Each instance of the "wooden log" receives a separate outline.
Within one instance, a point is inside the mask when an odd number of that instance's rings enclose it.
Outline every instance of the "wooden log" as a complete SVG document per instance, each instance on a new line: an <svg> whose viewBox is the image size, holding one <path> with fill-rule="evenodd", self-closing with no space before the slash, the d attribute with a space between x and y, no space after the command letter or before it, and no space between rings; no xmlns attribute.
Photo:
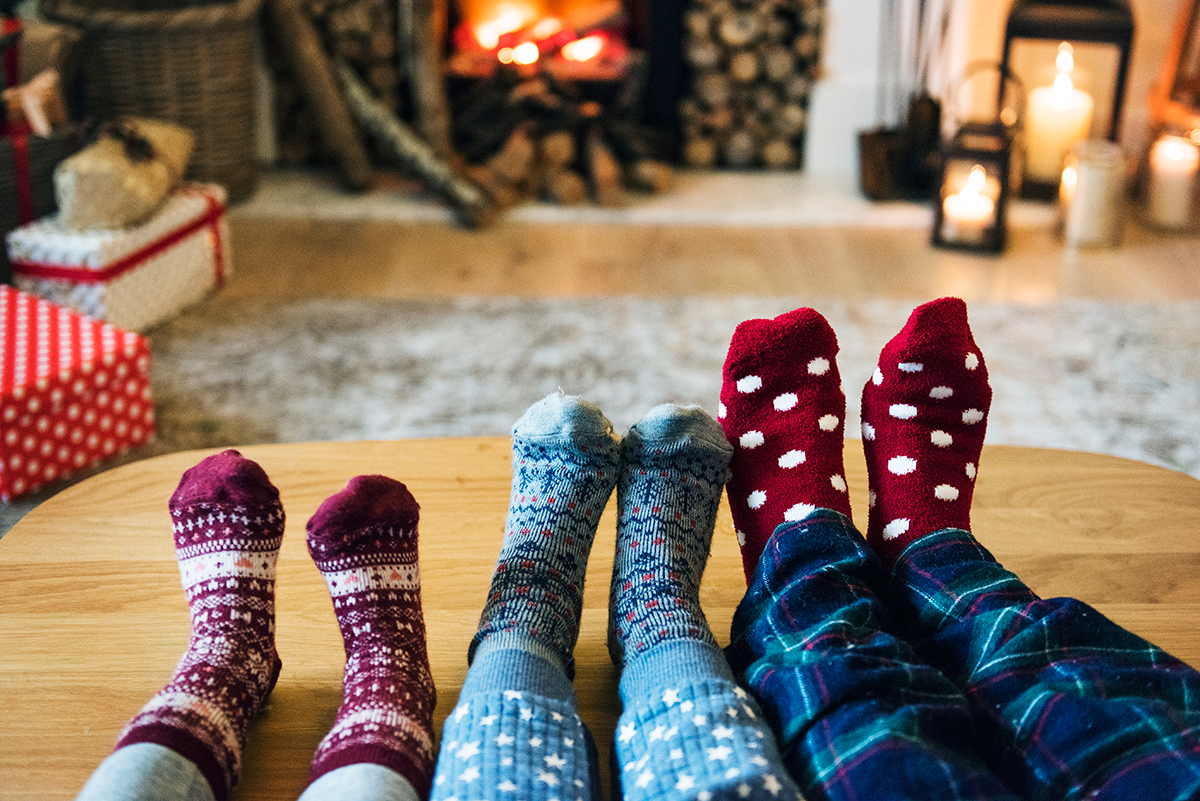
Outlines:
<svg viewBox="0 0 1200 801"><path fill-rule="evenodd" d="M783 83L796 71L796 57L785 47L781 46L767 48L762 57L763 65L763 73L767 80L773 83Z"/></svg>
<svg viewBox="0 0 1200 801"><path fill-rule="evenodd" d="M771 125L777 133L785 137L795 137L804 131L807 121L807 113L803 107L796 103L789 102L781 107L771 118Z"/></svg>
<svg viewBox="0 0 1200 801"><path fill-rule="evenodd" d="M717 147L715 141L711 138L699 136L692 136L684 143L683 152L684 162L690 167L698 169L707 169L715 166L717 157Z"/></svg>
<svg viewBox="0 0 1200 801"><path fill-rule="evenodd" d="M722 156L726 164L731 167L741 169L753 166L758 156L759 150L758 142L750 131L743 129L732 132L723 143L722 150Z"/></svg>
<svg viewBox="0 0 1200 801"><path fill-rule="evenodd" d="M456 210L463 221L473 227L483 227L492 223L497 215L495 206L481 189L454 169L448 161L439 157L425 141L378 102L348 65L339 62L335 65L346 92L346 98L358 121L376 140L380 147L386 148L397 161L420 177L428 188L440 195Z"/></svg>
<svg viewBox="0 0 1200 801"><path fill-rule="evenodd" d="M714 70L719 67L724 55L724 50L709 38L690 37L684 49L686 62L699 70Z"/></svg>
<svg viewBox="0 0 1200 801"><path fill-rule="evenodd" d="M622 207L628 202L622 183L622 178L620 165L605 142L598 126L593 126L587 136L587 161L593 194L596 200L601 206L613 208Z"/></svg>
<svg viewBox="0 0 1200 801"><path fill-rule="evenodd" d="M701 73L696 79L694 85L694 94L701 102L710 108L722 106L729 102L732 91L731 83L728 76L718 71Z"/></svg>
<svg viewBox="0 0 1200 801"><path fill-rule="evenodd" d="M675 171L667 162L647 158L638 160L625 169L625 181L627 185L639 190L656 194L664 193L674 187Z"/></svg>
<svg viewBox="0 0 1200 801"><path fill-rule="evenodd" d="M588 189L586 180L576 171L569 169L560 169L549 174L545 182L544 197L551 202L570 206L583 204L588 199Z"/></svg>
<svg viewBox="0 0 1200 801"><path fill-rule="evenodd" d="M444 37L445 23L433 0L401 0L399 7L401 52L407 57L407 73L409 77L416 127L435 155L446 159L452 152L451 116L442 73L442 60L441 43Z"/></svg>
<svg viewBox="0 0 1200 801"><path fill-rule="evenodd" d="M486 162L486 166L502 180L519 190L530 177L537 154L537 144L533 136L531 122L526 122L513 131L501 149Z"/></svg>
<svg viewBox="0 0 1200 801"><path fill-rule="evenodd" d="M768 167L774 169L787 169L797 166L797 150L788 139L773 139L764 144L761 155L764 164Z"/></svg>
<svg viewBox="0 0 1200 801"><path fill-rule="evenodd" d="M758 78L760 70L760 60L758 54L751 50L738 50L730 56L728 66L728 73L733 80L742 84L750 84Z"/></svg>
<svg viewBox="0 0 1200 801"><path fill-rule="evenodd" d="M345 98L339 89L336 77L313 25L300 9L296 0L268 0L269 16L278 31L277 39L286 50L293 73L300 82L324 144L337 160L343 181L350 189L362 191L374 183L375 174Z"/></svg>
<svg viewBox="0 0 1200 801"><path fill-rule="evenodd" d="M729 9L718 18L716 26L718 37L726 46L733 48L745 48L750 46L762 36L765 30L763 17L756 11L750 11Z"/></svg>

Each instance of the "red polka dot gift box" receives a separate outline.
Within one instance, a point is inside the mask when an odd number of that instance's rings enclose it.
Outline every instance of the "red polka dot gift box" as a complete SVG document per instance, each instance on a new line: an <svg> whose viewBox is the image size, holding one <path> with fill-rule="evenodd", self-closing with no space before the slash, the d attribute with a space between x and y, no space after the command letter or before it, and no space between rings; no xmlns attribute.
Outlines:
<svg viewBox="0 0 1200 801"><path fill-rule="evenodd" d="M224 283L230 271L224 187L191 183L179 186L150 218L140 224L120 229L77 231L66 229L53 214L7 233L7 249L15 287L110 323L128 331L143 332L201 300Z"/></svg>
<svg viewBox="0 0 1200 801"><path fill-rule="evenodd" d="M156 429L149 379L150 355L145 338L7 286L0 284L0 501L7 502L152 439Z"/></svg>

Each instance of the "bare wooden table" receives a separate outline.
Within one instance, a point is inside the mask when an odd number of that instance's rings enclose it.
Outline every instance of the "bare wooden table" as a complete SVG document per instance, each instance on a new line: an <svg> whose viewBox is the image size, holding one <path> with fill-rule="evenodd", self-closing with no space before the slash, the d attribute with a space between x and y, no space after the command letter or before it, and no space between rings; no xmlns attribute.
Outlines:
<svg viewBox="0 0 1200 801"><path fill-rule="evenodd" d="M47 500L0 540L0 797L8 799L72 798L111 749L121 728L169 678L188 641L189 621L173 551L166 503L182 473L208 452L187 452L136 462L95 476ZM342 648L327 591L305 550L304 525L317 506L355 474L382 473L406 482L421 505L420 547L430 654L439 696L436 727L454 705L466 671L465 650L478 621L503 533L510 483L509 440L501 437L255 446L240 450L263 465L281 491L288 519L278 578L278 647L285 666L268 706L253 725L237 799L295 799L303 789L313 750L332 722L341 697ZM1183 474L1124 459L1065 451L993 446L984 452L973 512L974 531L999 559L1042 595L1075 595L1195 666L1200 660L1200 482ZM576 681L582 716L593 730L605 765L617 714L616 676L604 645L616 502L605 513L589 567ZM723 505L701 600L722 645L745 586L730 520ZM858 442L847 442L847 472L860 525L865 521L866 472Z"/></svg>

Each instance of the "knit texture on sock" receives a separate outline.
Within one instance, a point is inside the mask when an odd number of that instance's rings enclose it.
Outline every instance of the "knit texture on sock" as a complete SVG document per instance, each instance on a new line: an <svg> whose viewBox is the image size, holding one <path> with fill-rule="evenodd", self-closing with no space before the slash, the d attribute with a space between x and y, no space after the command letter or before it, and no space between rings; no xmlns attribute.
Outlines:
<svg viewBox="0 0 1200 801"><path fill-rule="evenodd" d="M573 649L577 640L586 567L599 520L617 479L618 450L611 424L595 406L574 396L552 395L531 406L514 427L512 489L503 542L478 630L469 647L468 658L472 661L480 645L524 648L556 660L569 677L574 675Z"/></svg>
<svg viewBox="0 0 1200 801"><path fill-rule="evenodd" d="M599 801L588 759L588 737L572 700L551 699L529 691L501 690L471 695L450 712L445 723L432 797L433 801L488 799L493 801Z"/></svg>
<svg viewBox="0 0 1200 801"><path fill-rule="evenodd" d="M943 298L915 308L905 326L882 350L877 368L862 393L863 441L869 475L871 506L866 540L889 565L909 543L924 535L947 527L969 530L971 502L991 398L986 366L968 325L966 304L958 298Z"/></svg>
<svg viewBox="0 0 1200 801"><path fill-rule="evenodd" d="M665 643L647 653L633 676L628 671L621 679L622 714L618 721L615 745L615 759L621 795L626 801L652 801L761 799L796 801L800 798L798 789L784 767L773 735L754 699L734 682L723 655L716 647L697 642L677 641Z"/></svg>
<svg viewBox="0 0 1200 801"><path fill-rule="evenodd" d="M731 450L718 424L701 409L667 404L657 407L631 429L621 443L622 464L618 488L618 526L610 595L608 646L613 663L621 666L660 642L684 638L716 644L699 603L699 589L709 552Z"/></svg>
<svg viewBox="0 0 1200 801"><path fill-rule="evenodd" d="M169 683L129 723L118 740L118 748L137 743L155 743L173 750L197 764L219 801L227 799L240 774L240 761L250 722L275 684L281 664L274 645L276 564L284 530L284 515L278 492L259 465L231 450L209 457L185 473L169 504L182 583L190 610L192 630L189 646Z"/></svg>
<svg viewBox="0 0 1200 801"><path fill-rule="evenodd" d="M825 319L813 309L801 308L769 320L759 319L746 320L735 329L724 366L719 419L734 449L727 492L748 583L751 579L763 549L776 527L784 522L800 520L818 508L832 509L850 517L850 504L843 464L845 398L835 357L839 349L835 335Z"/></svg>
<svg viewBox="0 0 1200 801"><path fill-rule="evenodd" d="M437 700L427 657L418 557L418 505L402 483L383 476L363 476L352 479L344 490L328 499L308 523L308 549L329 590L346 652L342 702L333 727L319 745L313 760L310 782L341 766L366 762L387 766L408 779L420 795L428 792L433 766L432 714Z"/></svg>

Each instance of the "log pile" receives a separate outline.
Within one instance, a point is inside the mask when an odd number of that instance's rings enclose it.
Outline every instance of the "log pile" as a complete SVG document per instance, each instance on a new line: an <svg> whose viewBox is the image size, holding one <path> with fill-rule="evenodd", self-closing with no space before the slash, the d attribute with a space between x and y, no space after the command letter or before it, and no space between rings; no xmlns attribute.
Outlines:
<svg viewBox="0 0 1200 801"><path fill-rule="evenodd" d="M695 169L712 167L789 169L801 166L809 93L817 73L824 14L823 0L694 0L685 13L685 57L694 74L692 86L680 105L684 161Z"/></svg>
<svg viewBox="0 0 1200 801"><path fill-rule="evenodd" d="M535 198L567 206L591 202L607 207L621 207L629 200L629 192L663 192L673 184L674 172L667 158L666 142L659 141L659 135L637 124L621 102L602 103L581 98L571 85L557 81L546 72L523 77L518 70L501 69L460 98L453 113L455 150L466 162L464 173L485 190L501 210Z"/></svg>

